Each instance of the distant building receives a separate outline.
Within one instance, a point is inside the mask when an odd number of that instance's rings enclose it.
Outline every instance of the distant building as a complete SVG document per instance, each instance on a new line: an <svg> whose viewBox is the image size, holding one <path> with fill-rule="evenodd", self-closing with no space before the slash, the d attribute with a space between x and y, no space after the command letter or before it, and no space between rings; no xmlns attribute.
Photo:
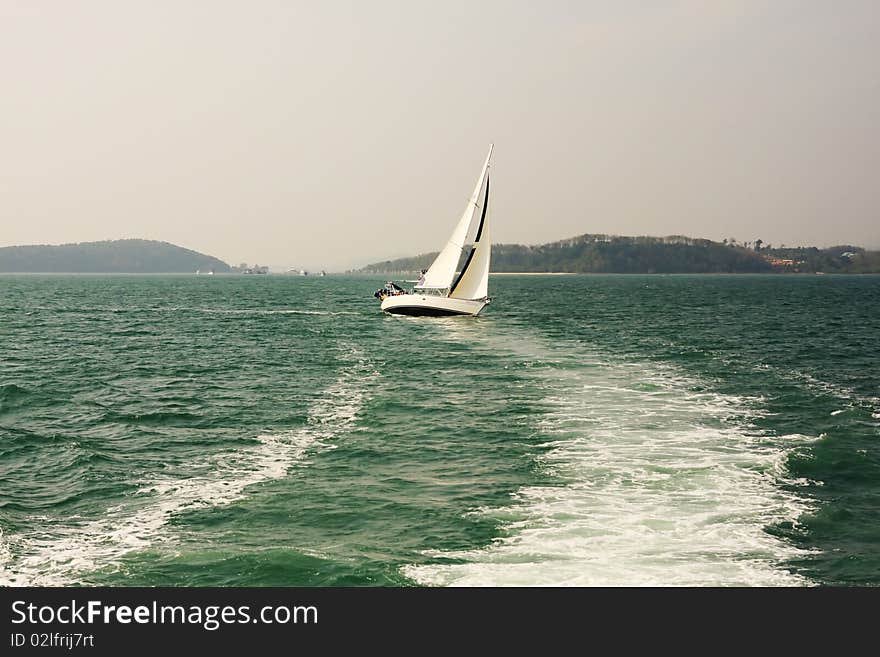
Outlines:
<svg viewBox="0 0 880 657"><path fill-rule="evenodd" d="M770 265L774 267L793 267L798 265L803 264L803 261L796 261L792 259L783 259L772 256L766 256L765 258Z"/></svg>

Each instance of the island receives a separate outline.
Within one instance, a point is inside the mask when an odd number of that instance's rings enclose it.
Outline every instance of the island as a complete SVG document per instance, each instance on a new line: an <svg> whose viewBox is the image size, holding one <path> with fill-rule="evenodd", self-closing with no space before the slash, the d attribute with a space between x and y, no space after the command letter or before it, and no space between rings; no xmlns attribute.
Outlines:
<svg viewBox="0 0 880 657"><path fill-rule="evenodd" d="M54 245L13 246L0 248L0 272L5 273L191 273L200 272L229 273L233 268L218 258L162 241L139 239L114 240Z"/></svg>
<svg viewBox="0 0 880 657"><path fill-rule="evenodd" d="M731 237L720 242L677 235L664 237L586 234L542 245L497 244L492 247L492 273L880 273L880 251L870 251L854 245L844 245L822 248L811 246L774 246L759 240L741 242ZM417 272L428 267L436 256L436 252L370 264L360 269L356 273L387 275Z"/></svg>

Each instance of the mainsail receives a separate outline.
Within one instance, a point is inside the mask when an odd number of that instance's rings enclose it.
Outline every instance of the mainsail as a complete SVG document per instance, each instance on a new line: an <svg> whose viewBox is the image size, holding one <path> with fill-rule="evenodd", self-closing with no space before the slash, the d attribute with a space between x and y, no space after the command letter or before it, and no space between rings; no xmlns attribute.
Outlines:
<svg viewBox="0 0 880 657"><path fill-rule="evenodd" d="M427 271L423 280L416 288L446 289L451 287L456 273L456 268L462 252L469 229L478 210L481 210L481 221L485 220L485 206L487 195L482 208L478 205L484 185L488 195L488 178L487 173L493 148L490 144L489 152L472 196L469 201L463 214L446 244ZM489 243L484 234L482 238L486 245L486 253L485 257L488 277L488 251ZM464 280L462 276L456 285L456 298L478 298L476 297L459 297L457 291ZM462 275L467 274L469 268L466 264L462 271ZM466 290L475 289L477 286L469 285ZM471 258L476 257L472 250ZM479 234L474 247L480 238ZM486 295L485 290L481 296ZM484 291L487 286L483 285Z"/></svg>

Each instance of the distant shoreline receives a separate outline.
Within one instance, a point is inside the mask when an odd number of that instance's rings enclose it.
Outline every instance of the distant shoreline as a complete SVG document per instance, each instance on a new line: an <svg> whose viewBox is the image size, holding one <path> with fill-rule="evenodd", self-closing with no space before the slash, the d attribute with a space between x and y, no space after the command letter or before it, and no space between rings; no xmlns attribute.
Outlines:
<svg viewBox="0 0 880 657"><path fill-rule="evenodd" d="M732 238L720 242L678 235L661 237L584 234L567 239L539 245L505 244L492 244L492 267L499 273L514 275L555 275L565 273L601 274L608 273L635 274L712 273L859 273L880 272L880 251L872 251L859 246L843 244L822 248L812 246L774 247L758 239L741 243ZM437 258L437 253L423 253L418 255L387 260L366 265L360 272L415 272L423 269Z"/></svg>

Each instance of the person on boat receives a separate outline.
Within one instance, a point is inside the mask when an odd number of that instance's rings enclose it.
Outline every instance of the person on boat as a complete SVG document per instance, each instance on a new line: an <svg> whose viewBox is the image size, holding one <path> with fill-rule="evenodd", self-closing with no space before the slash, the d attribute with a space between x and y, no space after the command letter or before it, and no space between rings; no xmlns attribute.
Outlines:
<svg viewBox="0 0 880 657"><path fill-rule="evenodd" d="M425 282L425 278L427 271L426 269L422 269L420 273L420 276L417 282L417 287L419 287L423 286Z"/></svg>
<svg viewBox="0 0 880 657"><path fill-rule="evenodd" d="M392 281L387 281L384 287L379 289L374 293L374 297L380 299L380 301L389 296L395 296L405 294L405 290Z"/></svg>

